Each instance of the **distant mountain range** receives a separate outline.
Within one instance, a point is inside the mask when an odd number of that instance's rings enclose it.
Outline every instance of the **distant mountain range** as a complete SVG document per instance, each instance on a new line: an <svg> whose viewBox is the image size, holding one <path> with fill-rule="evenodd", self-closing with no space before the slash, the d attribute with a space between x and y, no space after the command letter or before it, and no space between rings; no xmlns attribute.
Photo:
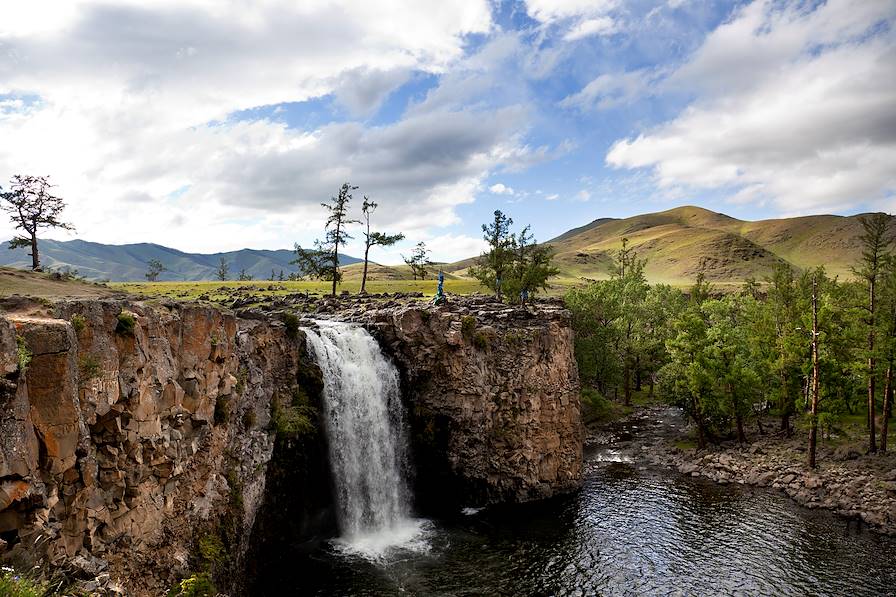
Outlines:
<svg viewBox="0 0 896 597"><path fill-rule="evenodd" d="M181 281L212 280L217 278L217 270L222 257L229 263L230 279L236 279L240 271L244 270L255 279L269 279L273 270L278 274L282 270L287 274L296 270L296 266L288 263L296 257L292 250L264 250L244 249L236 251L208 254L188 253L151 243L119 245L110 245L79 240L64 241L40 240L40 260L44 268L55 270L66 269L77 270L80 275L89 280L134 281L145 281L149 260L158 259L168 269L159 276L159 280L170 281ZM8 242L0 245L0 264L30 270L31 260L27 249L7 250ZM340 262L344 265L356 263L361 260L348 256L340 256Z"/></svg>
<svg viewBox="0 0 896 597"><path fill-rule="evenodd" d="M740 283L749 278L761 280L770 273L775 263L785 262L801 270L824 264L829 274L851 278L851 269L860 258L861 248L857 238L861 231L860 216L821 215L747 222L699 207L685 206L666 211L635 216L623 219L601 218L547 241L555 250L555 262L562 271L554 283L574 284L584 279L607 278L625 237L639 258L647 260L646 273L649 281L683 285L691 284L702 271L710 281L718 283ZM158 259L169 269L160 276L160 280L214 280L221 257L229 262L231 280L243 269L255 279L268 279L272 271L288 273L297 269L288 263L295 257L291 250L244 250L210 254L187 253L155 244L107 245L79 240L67 241L42 240L41 257L44 268L72 268L89 280L144 281L149 259ZM0 264L27 269L31 262L26 249L7 250L0 245ZM375 266L371 267L371 279L411 279L410 270L405 266ZM471 258L441 266L451 278L467 276L467 269L477 258ZM360 265L346 269L346 279L360 276ZM361 260L348 256L341 256L342 265L358 264Z"/></svg>
<svg viewBox="0 0 896 597"><path fill-rule="evenodd" d="M859 216L820 215L757 221L743 221L699 207L685 206L666 211L635 216L623 219L601 218L547 241L555 250L555 262L562 271L557 282L572 283L583 278L601 279L608 276L624 237L639 258L648 260L645 270L649 280L680 285L692 283L702 271L710 281L740 283L751 277L761 281L778 262L787 262L799 270L824 265L829 274L849 277L862 252L857 238L862 230ZM473 263L473 258L449 265L446 269L460 275Z"/></svg>

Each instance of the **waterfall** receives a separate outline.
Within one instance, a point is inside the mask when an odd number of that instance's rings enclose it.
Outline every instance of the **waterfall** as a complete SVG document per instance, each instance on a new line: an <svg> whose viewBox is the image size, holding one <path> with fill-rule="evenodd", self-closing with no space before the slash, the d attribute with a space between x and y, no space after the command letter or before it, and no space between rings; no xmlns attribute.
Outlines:
<svg viewBox="0 0 896 597"><path fill-rule="evenodd" d="M319 321L316 329L306 329L307 343L323 373L323 406L336 494L337 517L341 534L340 545L353 552L376 557L395 547L420 549L422 521L411 519L406 475L407 465L407 444L397 369L382 353L376 341L361 327L338 322Z"/></svg>

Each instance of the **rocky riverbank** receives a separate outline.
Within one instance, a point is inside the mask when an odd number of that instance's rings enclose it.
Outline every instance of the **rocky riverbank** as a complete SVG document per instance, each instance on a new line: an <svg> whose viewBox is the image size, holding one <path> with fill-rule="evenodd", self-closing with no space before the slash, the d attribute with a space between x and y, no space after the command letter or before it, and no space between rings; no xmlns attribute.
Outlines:
<svg viewBox="0 0 896 597"><path fill-rule="evenodd" d="M737 483L780 490L799 504L808 508L825 508L847 517L863 521L874 531L896 536L896 454L866 455L855 446L848 444L835 447L820 445L818 455L819 466L813 471L806 464L805 439L801 434L788 437L774 433L752 437L753 441L742 445L733 443L702 449L677 447L687 427L684 417L677 410L668 407L650 406L637 410L623 421L591 428L586 445L612 445L618 448L621 457L638 461L648 465L667 467L687 475L703 477L721 484Z"/></svg>

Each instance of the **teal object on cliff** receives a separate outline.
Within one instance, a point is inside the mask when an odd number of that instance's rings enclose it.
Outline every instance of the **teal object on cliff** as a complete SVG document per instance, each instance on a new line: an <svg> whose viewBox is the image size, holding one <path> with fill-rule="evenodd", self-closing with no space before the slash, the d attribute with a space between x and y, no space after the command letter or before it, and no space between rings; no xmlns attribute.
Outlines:
<svg viewBox="0 0 896 597"><path fill-rule="evenodd" d="M439 270L438 278L438 282L437 293L432 302L433 305L437 305L444 304L447 300L444 294L443 288L444 284L444 275L442 270Z"/></svg>

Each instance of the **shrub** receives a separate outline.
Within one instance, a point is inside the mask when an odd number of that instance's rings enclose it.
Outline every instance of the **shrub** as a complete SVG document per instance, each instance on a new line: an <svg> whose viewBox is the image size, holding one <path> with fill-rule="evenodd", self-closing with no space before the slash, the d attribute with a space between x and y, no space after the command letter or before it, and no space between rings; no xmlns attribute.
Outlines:
<svg viewBox="0 0 896 597"><path fill-rule="evenodd" d="M315 432L314 420L316 416L316 409L311 405L307 395L301 388L294 386L291 403L284 407L276 397L272 402L272 424L278 436L295 438Z"/></svg>
<svg viewBox="0 0 896 597"><path fill-rule="evenodd" d="M299 327L299 320L298 316L291 312L284 312L282 315L282 320L286 328L287 336L293 339L297 338Z"/></svg>
<svg viewBox="0 0 896 597"><path fill-rule="evenodd" d="M18 334L16 338L17 348L17 354L18 370L20 374L24 373L31 361L33 354L26 345L24 337Z"/></svg>
<svg viewBox="0 0 896 597"><path fill-rule="evenodd" d="M613 415L613 406L608 399L595 389L584 387L581 391L581 402L583 417L587 422L609 420Z"/></svg>
<svg viewBox="0 0 896 597"><path fill-rule="evenodd" d="M252 429L255 425L256 419L256 415L254 411L250 409L244 412L242 419L243 425L246 430Z"/></svg>
<svg viewBox="0 0 896 597"><path fill-rule="evenodd" d="M203 572L204 573L194 574L187 578L180 581L169 593L169 597L177 596L182 597L214 597L218 592L216 587L212 581L209 573Z"/></svg>
<svg viewBox="0 0 896 597"><path fill-rule="evenodd" d="M227 557L227 552L221 538L215 534L209 533L201 538L199 542L200 555L205 562L209 565L217 565L226 561Z"/></svg>
<svg viewBox="0 0 896 597"><path fill-rule="evenodd" d="M461 329L464 336L470 338L475 330L477 323L475 317L470 315L462 316L461 325Z"/></svg>
<svg viewBox="0 0 896 597"><path fill-rule="evenodd" d="M248 377L248 371L245 367L241 367L238 371L236 376L237 380L236 386L234 388L237 395L242 395L245 389L246 384Z"/></svg>
<svg viewBox="0 0 896 597"><path fill-rule="evenodd" d="M94 354L85 354L80 357L79 362L79 383L83 385L88 381L99 376L101 368L100 360Z"/></svg>
<svg viewBox="0 0 896 597"><path fill-rule="evenodd" d="M86 318L79 314L75 314L71 317L70 321L77 335L79 334L84 330L86 326Z"/></svg>
<svg viewBox="0 0 896 597"><path fill-rule="evenodd" d="M489 337L485 332L479 331L474 335L473 340L473 344L477 349L482 350L487 350L490 345L490 341Z"/></svg>
<svg viewBox="0 0 896 597"><path fill-rule="evenodd" d="M131 313L123 310L117 317L117 324L115 330L116 333L122 335L133 335L136 322L135 316Z"/></svg>

